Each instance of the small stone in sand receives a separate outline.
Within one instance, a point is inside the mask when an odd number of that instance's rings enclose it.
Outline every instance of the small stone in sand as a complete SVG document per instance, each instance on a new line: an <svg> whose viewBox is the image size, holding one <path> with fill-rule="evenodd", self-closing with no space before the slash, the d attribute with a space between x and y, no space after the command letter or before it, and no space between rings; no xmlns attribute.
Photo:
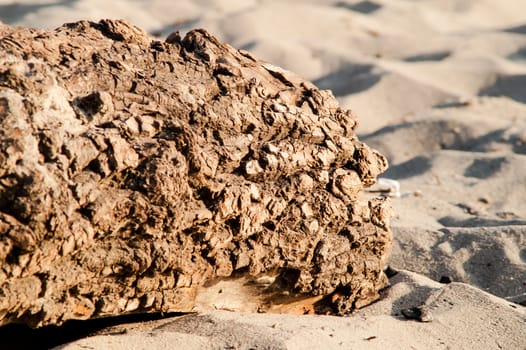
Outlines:
<svg viewBox="0 0 526 350"><path fill-rule="evenodd" d="M406 309L404 309L401 311L404 317L408 319L412 319L416 320L420 322L430 322L434 319L433 318L429 310L424 306L419 306L421 307L414 307Z"/></svg>
<svg viewBox="0 0 526 350"><path fill-rule="evenodd" d="M452 279L448 276L441 276L440 281L439 279L439 283L446 284L448 284L452 282Z"/></svg>

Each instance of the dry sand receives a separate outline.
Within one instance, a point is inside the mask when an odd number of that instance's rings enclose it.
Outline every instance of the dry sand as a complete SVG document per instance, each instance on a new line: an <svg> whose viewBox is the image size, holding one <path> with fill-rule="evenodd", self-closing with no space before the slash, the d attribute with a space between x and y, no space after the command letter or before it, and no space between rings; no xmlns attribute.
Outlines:
<svg viewBox="0 0 526 350"><path fill-rule="evenodd" d="M223 40L314 81L317 86L332 90L343 106L355 110L360 120L359 134L364 141L387 155L391 167L383 176L400 182L401 196L393 198L396 215L392 224L396 236L391 265L396 269L410 270L419 274L403 271L391 279L393 286L385 292L384 299L346 318L327 317L237 314L222 311L126 326L127 333L111 332L78 340L63 349L99 348L112 349L287 348L402 349L526 349L526 308L521 305L526 299L526 3L515 0L376 0L372 1L300 0L236 0L124 1L76 0L0 1L0 20L9 24L48 28L79 19L124 18L161 37L175 30L183 32L196 27L204 27ZM404 319L399 310L424 305L434 319L428 323ZM444 276L458 283L444 284L435 283Z"/></svg>

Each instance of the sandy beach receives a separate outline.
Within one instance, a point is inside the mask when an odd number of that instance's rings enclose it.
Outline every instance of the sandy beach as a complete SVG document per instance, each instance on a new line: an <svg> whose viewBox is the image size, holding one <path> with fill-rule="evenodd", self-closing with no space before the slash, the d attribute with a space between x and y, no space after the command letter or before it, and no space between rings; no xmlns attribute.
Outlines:
<svg viewBox="0 0 526 350"><path fill-rule="evenodd" d="M386 156L390 167L381 177L400 185L391 195L395 214L391 224L394 234L394 246L390 265L395 272L380 301L345 317L246 314L218 311L115 326L64 345L49 342L61 349L214 349L218 348L247 349L526 349L526 26L525 3L514 0L493 1L487 0L377 0L371 1L337 0L246 0L116 1L60 0L20 1L0 0L0 21L6 24L48 29L81 19L123 18L162 39L174 31L185 32L193 28L205 28L220 39L259 58L305 77L321 88L331 90L343 107L351 109L359 116L359 138ZM401 311L409 309L421 313L411 319Z"/></svg>

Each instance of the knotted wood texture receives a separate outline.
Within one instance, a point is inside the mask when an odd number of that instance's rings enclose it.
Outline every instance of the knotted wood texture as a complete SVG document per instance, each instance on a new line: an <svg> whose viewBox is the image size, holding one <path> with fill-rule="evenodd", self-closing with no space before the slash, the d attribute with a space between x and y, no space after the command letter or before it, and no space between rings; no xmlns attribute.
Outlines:
<svg viewBox="0 0 526 350"><path fill-rule="evenodd" d="M385 159L355 137L356 119L351 111L341 110L331 92L319 90L309 82L222 43L202 29L189 32L183 40L175 33L162 43L125 22L104 20L98 23L83 21L46 32L0 25L0 324L22 321L34 327L68 321L136 312L181 311L221 308L249 311L346 313L375 300L387 281L382 271L391 246L390 205L383 199L363 199L360 192L387 167Z"/></svg>

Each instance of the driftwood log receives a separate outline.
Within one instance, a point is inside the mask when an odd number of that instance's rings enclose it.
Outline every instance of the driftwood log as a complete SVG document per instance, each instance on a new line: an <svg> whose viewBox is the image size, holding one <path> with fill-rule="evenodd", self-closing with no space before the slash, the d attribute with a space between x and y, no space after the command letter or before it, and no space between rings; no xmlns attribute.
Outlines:
<svg viewBox="0 0 526 350"><path fill-rule="evenodd" d="M352 112L341 109L330 91L321 91L301 78L222 43L202 29L189 32L183 39L176 32L163 42L122 21L105 20L98 23L84 21L65 25L50 32L0 25L0 325L19 321L35 327L67 321L141 312L189 311L215 308L267 312L314 312L343 314L374 301L387 282L383 269L391 247L390 207L384 198L364 199L361 192L387 167L385 158L359 141L354 132L358 122Z"/></svg>

